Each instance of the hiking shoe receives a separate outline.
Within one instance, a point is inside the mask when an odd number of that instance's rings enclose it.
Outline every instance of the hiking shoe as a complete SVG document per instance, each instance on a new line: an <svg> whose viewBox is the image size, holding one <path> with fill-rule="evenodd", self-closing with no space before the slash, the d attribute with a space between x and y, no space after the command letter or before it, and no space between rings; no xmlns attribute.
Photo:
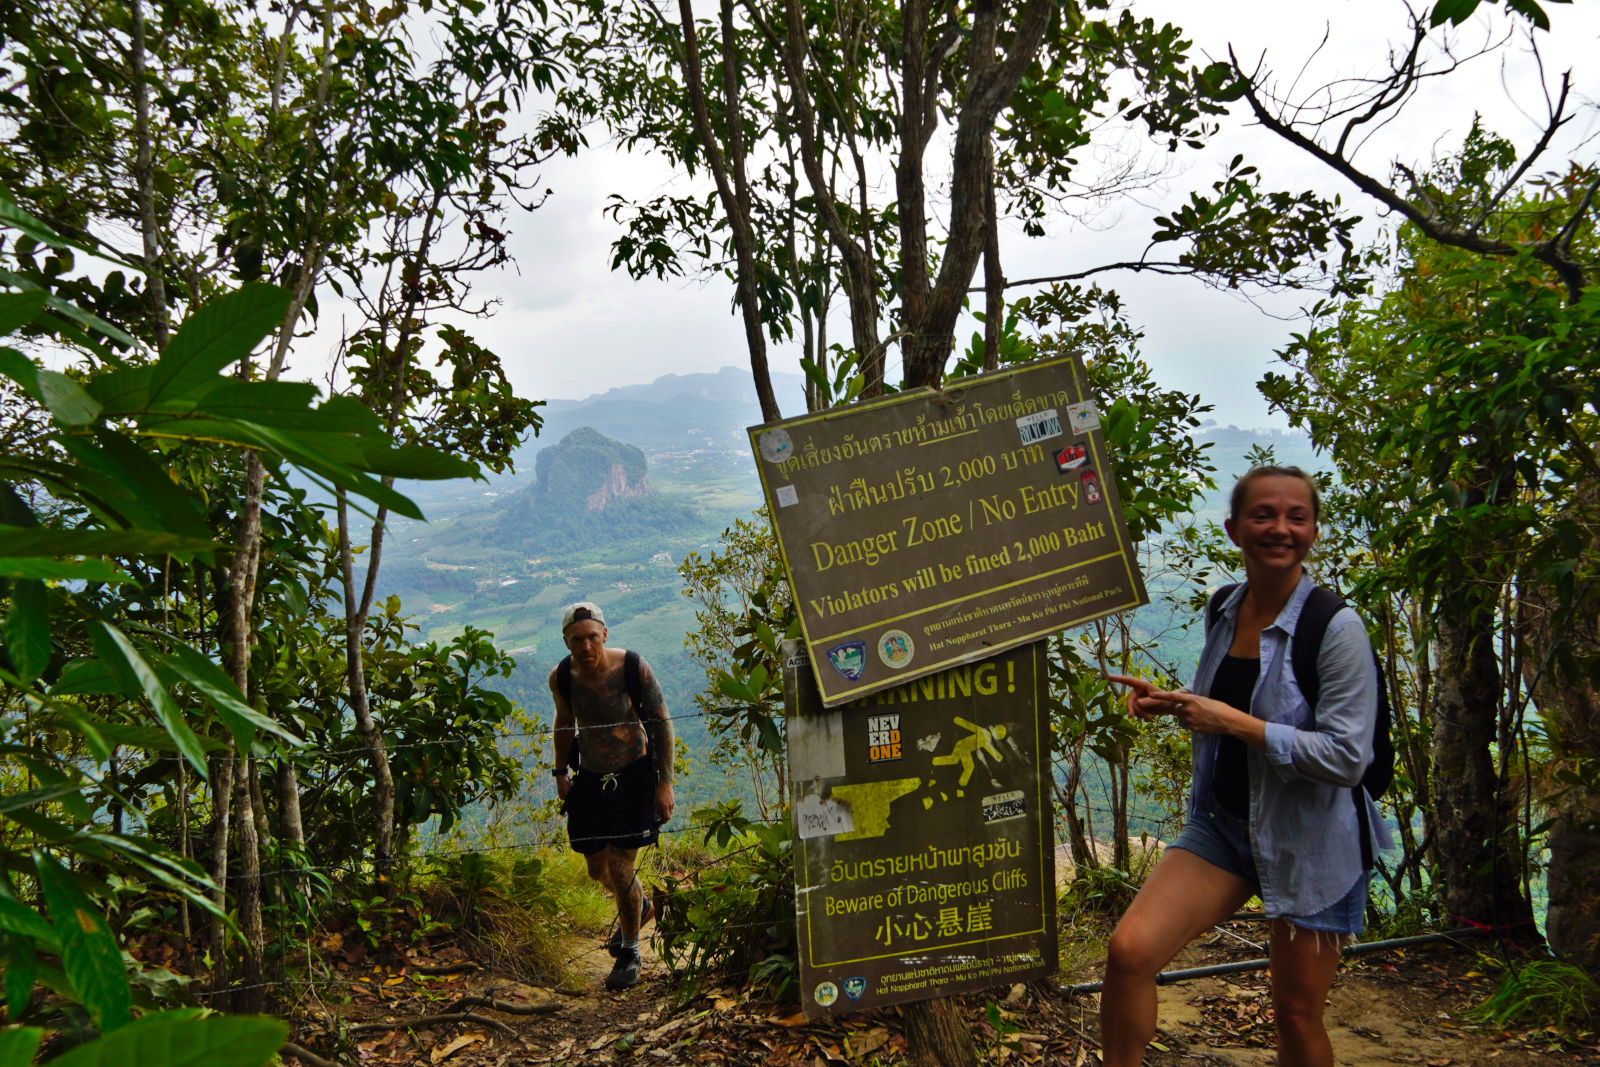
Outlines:
<svg viewBox="0 0 1600 1067"><path fill-rule="evenodd" d="M613 931L605 943L606 950L615 959L621 950L623 936L619 924ZM644 925L653 918L653 900L647 895L643 897L639 927L641 931Z"/></svg>
<svg viewBox="0 0 1600 1067"><path fill-rule="evenodd" d="M619 954L611 971L605 980L605 987L609 990L621 990L635 985L639 980L641 958L637 951L628 951L622 950Z"/></svg>

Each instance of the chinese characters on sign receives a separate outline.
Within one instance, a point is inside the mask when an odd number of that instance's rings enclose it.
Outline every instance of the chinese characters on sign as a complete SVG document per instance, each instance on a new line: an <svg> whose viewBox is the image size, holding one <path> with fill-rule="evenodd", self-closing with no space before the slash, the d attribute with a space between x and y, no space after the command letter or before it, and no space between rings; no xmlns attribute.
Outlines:
<svg viewBox="0 0 1600 1067"><path fill-rule="evenodd" d="M864 404L750 428L762 483L823 702L829 706L1008 649L1100 616L1138 606L1148 599L1121 517L1104 441L1077 359L1065 358L960 381L945 391L919 390Z"/></svg>
<svg viewBox="0 0 1600 1067"><path fill-rule="evenodd" d="M962 665L832 710L821 706L806 657L795 647L785 663L796 880L796 901L802 989L807 1013L842 1012L987 988L1052 973L1057 965L1052 828L1044 645L1036 643L978 663Z"/></svg>

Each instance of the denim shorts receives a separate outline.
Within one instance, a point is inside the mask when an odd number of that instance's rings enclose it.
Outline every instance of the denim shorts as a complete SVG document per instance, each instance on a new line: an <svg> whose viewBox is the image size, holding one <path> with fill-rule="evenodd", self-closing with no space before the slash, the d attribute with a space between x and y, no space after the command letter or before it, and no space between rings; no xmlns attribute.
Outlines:
<svg viewBox="0 0 1600 1067"><path fill-rule="evenodd" d="M1259 896L1261 884L1250 845L1246 820L1208 801L1201 804L1191 812L1184 828L1171 846L1189 851L1212 865L1246 880ZM1345 895L1327 908L1308 916L1285 915L1277 916L1302 929L1343 934L1360 934L1364 928L1368 875L1364 871Z"/></svg>

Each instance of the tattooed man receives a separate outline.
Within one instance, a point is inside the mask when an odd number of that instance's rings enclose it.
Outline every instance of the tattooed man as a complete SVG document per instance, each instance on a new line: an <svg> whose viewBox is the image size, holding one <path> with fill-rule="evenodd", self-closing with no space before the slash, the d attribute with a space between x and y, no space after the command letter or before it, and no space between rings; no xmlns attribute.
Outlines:
<svg viewBox="0 0 1600 1067"><path fill-rule="evenodd" d="M606 647L607 629L601 608L591 602L580 602L565 608L562 623L563 640L570 654L551 674L549 682L555 707L553 769L573 848L586 857L589 875L616 896L619 928L606 945L617 961L606 980L607 989L624 989L639 981L638 937L640 928L652 917L653 907L635 873L637 850L658 840L658 826L669 819L674 810L673 771L674 734L662 693L652 670L638 655ZM569 776L569 764L577 767L576 777Z"/></svg>

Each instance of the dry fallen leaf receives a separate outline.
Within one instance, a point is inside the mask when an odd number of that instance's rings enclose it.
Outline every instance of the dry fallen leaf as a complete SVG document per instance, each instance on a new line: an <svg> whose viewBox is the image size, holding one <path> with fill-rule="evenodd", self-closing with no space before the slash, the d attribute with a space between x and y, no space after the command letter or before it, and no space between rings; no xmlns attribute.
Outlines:
<svg viewBox="0 0 1600 1067"><path fill-rule="evenodd" d="M765 1020L769 1024L786 1027L792 1027L804 1025L807 1021L803 1012L798 1011L791 1015L781 1017L776 1015L769 1017Z"/></svg>
<svg viewBox="0 0 1600 1067"><path fill-rule="evenodd" d="M434 1048L430 1054L431 1062L436 1065L463 1048L483 1040L486 1035L482 1032L470 1032L461 1035L445 1045Z"/></svg>
<svg viewBox="0 0 1600 1067"><path fill-rule="evenodd" d="M889 1031L884 1027L876 1027L866 1031L849 1035L847 1039L849 1052L852 1058L858 1059L866 1056L883 1047L889 1040Z"/></svg>

